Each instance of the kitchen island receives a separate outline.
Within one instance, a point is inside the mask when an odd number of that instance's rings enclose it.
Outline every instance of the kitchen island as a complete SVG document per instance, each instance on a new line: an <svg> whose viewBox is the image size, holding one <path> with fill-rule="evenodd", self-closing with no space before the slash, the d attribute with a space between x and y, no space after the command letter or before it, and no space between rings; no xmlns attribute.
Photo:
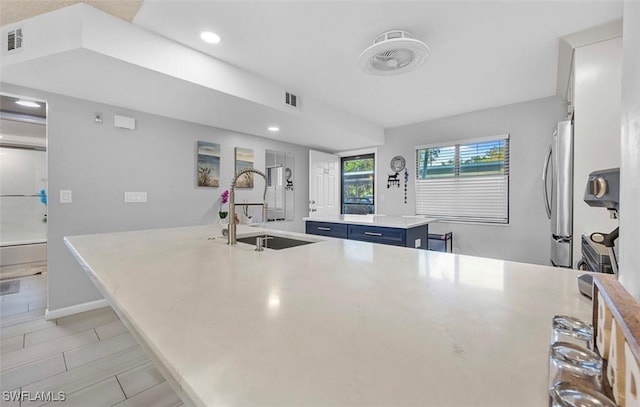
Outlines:
<svg viewBox="0 0 640 407"><path fill-rule="evenodd" d="M437 219L418 216L357 215L327 215L323 216L315 215L315 216L302 218L305 222L305 230L307 234L326 236L391 245L424 249L428 249L428 224L437 221Z"/></svg>
<svg viewBox="0 0 640 407"><path fill-rule="evenodd" d="M316 243L283 250L254 251L254 246L240 243L230 247L214 226L205 226L66 237L65 241L92 280L187 405L208 406L414 406L547 406L547 359L552 315L567 314L590 320L590 302L577 293L575 273L570 270L300 234L285 234ZM260 233L256 228L238 227L238 236Z"/></svg>

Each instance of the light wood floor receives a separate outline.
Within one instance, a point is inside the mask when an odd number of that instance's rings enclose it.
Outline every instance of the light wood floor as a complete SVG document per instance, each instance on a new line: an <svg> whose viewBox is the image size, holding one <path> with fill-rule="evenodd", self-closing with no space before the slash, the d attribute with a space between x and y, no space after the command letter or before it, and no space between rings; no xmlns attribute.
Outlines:
<svg viewBox="0 0 640 407"><path fill-rule="evenodd" d="M116 406L120 407L141 406L181 406L182 402L146 356L110 307L49 321L44 320L44 312L46 305L46 274L21 278L20 293L0 295L0 391L30 391L31 399L38 398L37 392L52 391L54 396L63 391L66 396L66 402L21 401L4 401L0 395L0 405L5 406L19 406L58 405L66 407L73 406Z"/></svg>

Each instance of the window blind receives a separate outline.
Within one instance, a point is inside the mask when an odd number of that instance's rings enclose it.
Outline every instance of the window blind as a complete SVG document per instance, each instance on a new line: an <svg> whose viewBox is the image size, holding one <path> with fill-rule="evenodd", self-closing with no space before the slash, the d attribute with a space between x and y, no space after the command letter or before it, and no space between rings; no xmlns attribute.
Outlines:
<svg viewBox="0 0 640 407"><path fill-rule="evenodd" d="M427 147L421 146L416 147L416 214L458 221L497 223L509 223L509 134L488 139L464 141Z"/></svg>

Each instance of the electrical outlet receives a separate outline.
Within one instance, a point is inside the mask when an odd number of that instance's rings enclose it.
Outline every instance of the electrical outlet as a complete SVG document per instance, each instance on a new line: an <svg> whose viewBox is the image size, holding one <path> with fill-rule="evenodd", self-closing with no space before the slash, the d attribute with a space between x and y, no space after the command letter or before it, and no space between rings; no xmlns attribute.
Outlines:
<svg viewBox="0 0 640 407"><path fill-rule="evenodd" d="M147 201L147 192L125 192L124 198L124 202L127 203L146 203Z"/></svg>
<svg viewBox="0 0 640 407"><path fill-rule="evenodd" d="M420 248L421 246L421 240L419 237L417 240L416 238L414 244L415 248Z"/></svg>

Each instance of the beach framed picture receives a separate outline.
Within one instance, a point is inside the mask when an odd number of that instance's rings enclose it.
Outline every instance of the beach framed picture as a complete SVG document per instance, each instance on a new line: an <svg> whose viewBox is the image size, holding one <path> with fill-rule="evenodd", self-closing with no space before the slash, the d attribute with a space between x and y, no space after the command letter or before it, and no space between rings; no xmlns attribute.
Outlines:
<svg viewBox="0 0 640 407"><path fill-rule="evenodd" d="M236 147L235 150L235 170L236 174L241 170L245 168L254 168L254 154L252 149ZM250 174L245 174L236 181L235 188L253 188L254 184L254 180L253 173L248 173Z"/></svg>
<svg viewBox="0 0 640 407"><path fill-rule="evenodd" d="M220 145L216 143L197 141L197 172L196 176L197 180L197 186L204 187L219 187L220 169Z"/></svg>

